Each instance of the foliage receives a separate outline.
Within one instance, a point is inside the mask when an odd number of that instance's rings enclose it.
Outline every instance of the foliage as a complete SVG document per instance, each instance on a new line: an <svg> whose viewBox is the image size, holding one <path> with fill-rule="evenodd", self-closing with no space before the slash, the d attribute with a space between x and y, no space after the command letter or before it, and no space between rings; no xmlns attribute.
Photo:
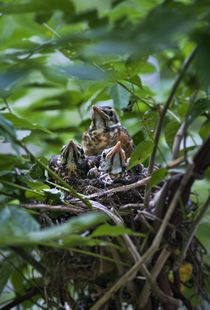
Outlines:
<svg viewBox="0 0 210 310"><path fill-rule="evenodd" d="M32 202L54 205L64 204L62 189L50 189L45 168L50 155L59 154L62 146L72 139L77 143L81 143L82 134L90 125L90 109L93 104L112 104L118 112L123 125L128 129L137 147L132 155L131 160L133 166L140 162L147 166L152 152L160 113L185 62L196 48L196 54L182 78L168 109L163 123L155 161L161 164L163 168L154 172L149 188L156 185L169 174L185 170L185 163L169 172L166 164L171 161L173 144L177 131L191 114L185 144L181 145L180 156L187 152L188 157L192 157L209 135L210 121L210 101L209 97L210 75L209 60L210 46L209 15L210 3L206 0L151 1L139 0L88 0L44 0L22 0L10 1L5 0L0 3L0 26L1 36L0 59L0 129L1 141L0 164L0 200L1 204L0 231L1 260L0 277L1 304L14 299L14 295L5 288L8 280L17 296L27 291L33 278L29 265L12 250L14 246L19 246L38 258L40 246L76 250L80 246L86 256L92 255L88 247L116 247L115 239L124 234L136 235L131 230L121 226L111 227L106 223L107 219L102 212L91 212L50 228L41 228L39 222L41 213L24 208L24 204ZM204 180L195 182L191 199L201 208L209 194L209 171L207 170ZM209 225L209 211L198 230L198 237L207 249L210 250ZM32 309L31 303L24 302L23 309ZM39 299L35 296L31 302L39 306ZM110 237L106 240L99 238L105 234ZM40 276L36 275L37 284L40 280ZM118 245L120 251L126 250Z"/></svg>

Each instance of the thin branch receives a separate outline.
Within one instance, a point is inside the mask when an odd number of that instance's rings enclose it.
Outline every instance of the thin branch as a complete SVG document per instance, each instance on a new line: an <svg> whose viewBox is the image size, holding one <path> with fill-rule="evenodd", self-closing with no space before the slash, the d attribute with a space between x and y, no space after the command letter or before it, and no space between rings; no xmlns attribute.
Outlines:
<svg viewBox="0 0 210 310"><path fill-rule="evenodd" d="M147 177L143 179L131 184L125 185L118 187L105 191L104 191L97 193L92 194L88 196L84 196L88 199L98 198L105 195L109 195L115 193L123 191L125 191L148 184L149 181L151 177Z"/></svg>
<svg viewBox="0 0 210 310"><path fill-rule="evenodd" d="M57 205L38 204L20 204L21 207L28 209L35 210L39 209L44 211L61 212L66 212L75 214L79 214L83 213L87 211L88 210L82 207L75 206Z"/></svg>
<svg viewBox="0 0 210 310"><path fill-rule="evenodd" d="M196 52L196 48L195 48L185 63L181 71L172 88L168 98L160 114L160 115L155 136L154 141L154 146L153 151L150 158L148 170L148 175L152 174L155 161L156 153L157 153L158 145L164 121L166 114L166 113L175 94L182 80L184 75L192 61L194 57ZM148 187L147 185L145 192L145 208L147 208L148 207L149 199Z"/></svg>
<svg viewBox="0 0 210 310"><path fill-rule="evenodd" d="M172 160L176 160L179 156L181 142L183 138L184 134L186 131L186 127L188 126L190 119L191 118L187 117L183 124L182 124L178 130L174 139L172 150Z"/></svg>

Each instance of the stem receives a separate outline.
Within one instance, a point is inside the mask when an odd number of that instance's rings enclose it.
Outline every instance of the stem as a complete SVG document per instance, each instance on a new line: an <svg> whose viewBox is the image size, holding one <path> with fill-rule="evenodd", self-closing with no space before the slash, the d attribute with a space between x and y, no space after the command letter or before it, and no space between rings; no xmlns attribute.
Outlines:
<svg viewBox="0 0 210 310"><path fill-rule="evenodd" d="M6 98L4 97L3 96L3 100L7 108L10 113L13 113L10 107Z"/></svg>
<svg viewBox="0 0 210 310"><path fill-rule="evenodd" d="M1 183L6 184L12 187L17 188L22 190L31 192L39 195L45 197L45 195L43 193L35 191L31 189L17 184L4 180L2 180Z"/></svg>
<svg viewBox="0 0 210 310"><path fill-rule="evenodd" d="M171 91L167 100L160 114L160 115L155 136L154 141L154 146L153 151L150 158L148 170L148 175L152 174L155 161L156 153L157 153L158 145L164 121L167 111L174 96L182 80L184 75L192 61L195 55L196 51L197 48L195 48L185 63L171 90ZM145 195L145 208L148 208L149 198L148 185L146 186Z"/></svg>

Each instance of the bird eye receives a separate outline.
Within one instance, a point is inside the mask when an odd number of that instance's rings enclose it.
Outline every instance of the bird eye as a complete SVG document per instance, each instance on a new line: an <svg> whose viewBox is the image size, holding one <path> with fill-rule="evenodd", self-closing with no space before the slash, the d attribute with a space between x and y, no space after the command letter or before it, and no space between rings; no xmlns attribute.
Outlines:
<svg viewBox="0 0 210 310"><path fill-rule="evenodd" d="M106 156L106 154L104 153L102 155L104 159Z"/></svg>
<svg viewBox="0 0 210 310"><path fill-rule="evenodd" d="M113 115L113 111L110 111L109 114L112 118Z"/></svg>

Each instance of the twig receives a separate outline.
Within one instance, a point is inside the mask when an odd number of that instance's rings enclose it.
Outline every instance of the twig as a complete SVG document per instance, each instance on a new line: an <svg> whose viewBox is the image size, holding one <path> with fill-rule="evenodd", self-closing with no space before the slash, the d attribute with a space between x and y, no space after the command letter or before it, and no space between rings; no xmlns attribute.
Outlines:
<svg viewBox="0 0 210 310"><path fill-rule="evenodd" d="M182 262L185 258L189 247L196 232L201 220L202 219L210 204L210 195L207 200L203 206L199 214L190 230L189 234L188 235L185 239L181 253L174 265L174 268L173 268L175 271L178 270Z"/></svg>
<svg viewBox="0 0 210 310"><path fill-rule="evenodd" d="M156 155L161 132L163 125L166 113L180 83L185 73L192 61L194 57L196 52L196 48L195 48L185 63L181 71L172 88L168 98L160 114L160 115L155 136L154 141L154 147L150 158L148 170L148 175L152 175ZM145 208L148 208L149 198L148 187L147 185L145 192Z"/></svg>
<svg viewBox="0 0 210 310"><path fill-rule="evenodd" d="M126 191L137 187L147 185L151 177L146 177L148 178L143 179L131 184L125 185L118 187L105 191L103 191L99 193L95 193L88 196L84 196L88 199L91 199L100 197L106 195L123 191ZM74 203L74 200L73 201Z"/></svg>
<svg viewBox="0 0 210 310"><path fill-rule="evenodd" d="M20 206L27 209L40 209L45 211L60 212L67 212L76 214L80 214L85 212L88 210L81 207L75 206L77 207L62 205L56 205L38 204L21 204Z"/></svg>
<svg viewBox="0 0 210 310"><path fill-rule="evenodd" d="M2 97L5 104L7 108L10 113L13 113L9 104L8 103L7 99L4 97Z"/></svg>
<svg viewBox="0 0 210 310"><path fill-rule="evenodd" d="M189 124L190 119L191 118L187 117L183 124L182 124L178 130L174 139L172 150L172 160L176 160L179 156L181 142L183 137L186 130L187 125Z"/></svg>
<svg viewBox="0 0 210 310"><path fill-rule="evenodd" d="M126 204L120 207L119 210L123 210L135 208L141 208L145 205L142 203L129 203L127 204Z"/></svg>
<svg viewBox="0 0 210 310"><path fill-rule="evenodd" d="M184 157L180 157L178 158L177 158L168 163L166 166L167 169L171 169L174 168L184 161Z"/></svg>

